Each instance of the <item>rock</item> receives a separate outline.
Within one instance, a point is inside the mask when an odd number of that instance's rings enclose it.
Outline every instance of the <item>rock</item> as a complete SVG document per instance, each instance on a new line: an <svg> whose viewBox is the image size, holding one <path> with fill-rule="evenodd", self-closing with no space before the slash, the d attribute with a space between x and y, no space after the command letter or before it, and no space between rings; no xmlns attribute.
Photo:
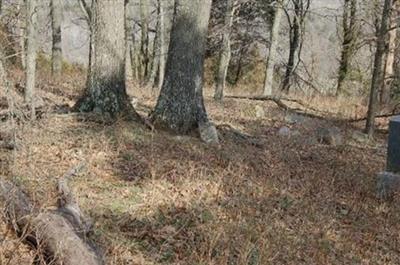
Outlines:
<svg viewBox="0 0 400 265"><path fill-rule="evenodd" d="M279 135L282 136L289 137L291 134L291 129L285 126L281 128L280 128L278 132Z"/></svg>
<svg viewBox="0 0 400 265"><path fill-rule="evenodd" d="M219 144L218 132L214 124L210 122L206 122L206 123L199 124L199 129L200 137L203 142L207 144Z"/></svg>
<svg viewBox="0 0 400 265"><path fill-rule="evenodd" d="M328 127L330 128L325 127L321 127L316 129L317 138L319 143L336 146L338 145L342 145L343 143L343 137L341 132L339 128L335 127Z"/></svg>
<svg viewBox="0 0 400 265"><path fill-rule="evenodd" d="M368 135L358 131L354 131L352 135L352 139L356 141L361 143L365 143L369 141Z"/></svg>
<svg viewBox="0 0 400 265"><path fill-rule="evenodd" d="M256 118L261 118L265 117L265 112L263 107L259 105L257 105L255 106Z"/></svg>
<svg viewBox="0 0 400 265"><path fill-rule="evenodd" d="M303 123L304 122L306 118L304 116L294 113L289 113L285 116L284 120L289 124Z"/></svg>
<svg viewBox="0 0 400 265"><path fill-rule="evenodd" d="M382 172L378 174L377 178L377 194L378 198L385 200L391 197L394 191L399 189L400 187L400 175L390 172Z"/></svg>
<svg viewBox="0 0 400 265"><path fill-rule="evenodd" d="M131 105L136 109L138 105L138 99L136 97L132 97L131 101Z"/></svg>

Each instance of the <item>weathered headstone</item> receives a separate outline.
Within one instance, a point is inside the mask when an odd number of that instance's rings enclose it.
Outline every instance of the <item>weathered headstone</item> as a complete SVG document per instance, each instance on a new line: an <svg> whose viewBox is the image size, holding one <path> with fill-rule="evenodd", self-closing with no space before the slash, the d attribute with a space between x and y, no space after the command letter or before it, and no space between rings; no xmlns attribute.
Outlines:
<svg viewBox="0 0 400 265"><path fill-rule="evenodd" d="M378 181L377 186L378 196L382 199L386 199L392 196L393 191L399 189L400 185L400 116L395 116L397 117L392 118L389 124L389 134L387 154L387 160L386 171L378 174Z"/></svg>
<svg viewBox="0 0 400 265"><path fill-rule="evenodd" d="M391 120L389 124L389 137L388 144L387 159L387 163L386 170L393 173L399 173L400 171L400 116L397 116L392 119Z"/></svg>

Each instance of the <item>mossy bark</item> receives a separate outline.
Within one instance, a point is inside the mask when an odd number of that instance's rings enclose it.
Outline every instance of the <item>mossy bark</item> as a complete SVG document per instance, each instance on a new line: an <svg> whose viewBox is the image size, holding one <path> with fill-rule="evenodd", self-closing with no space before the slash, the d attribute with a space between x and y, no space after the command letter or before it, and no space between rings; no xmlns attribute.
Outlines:
<svg viewBox="0 0 400 265"><path fill-rule="evenodd" d="M77 110L84 112L93 112L113 118L122 113L133 109L129 102L125 85L125 55L124 0L117 0L113 1L105 0L95 0L92 4L91 27L91 38L90 61L88 79L86 92L84 97L79 100L76 106Z"/></svg>
<svg viewBox="0 0 400 265"><path fill-rule="evenodd" d="M202 124L208 123L208 119L203 100L203 86L204 64L206 41L211 4L211 0L177 0L175 4L175 12L170 41L165 78L156 107L151 117L154 122L170 129L178 133L187 133Z"/></svg>

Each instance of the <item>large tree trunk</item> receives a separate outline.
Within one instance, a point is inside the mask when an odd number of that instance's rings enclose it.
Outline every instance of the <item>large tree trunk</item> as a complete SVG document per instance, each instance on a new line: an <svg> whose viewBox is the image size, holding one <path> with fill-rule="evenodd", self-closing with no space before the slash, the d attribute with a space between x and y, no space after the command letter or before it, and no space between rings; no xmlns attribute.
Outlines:
<svg viewBox="0 0 400 265"><path fill-rule="evenodd" d="M178 133L187 133L198 127L201 129L205 124L208 124L208 119L203 100L203 86L204 64L206 44L206 40L211 4L211 0L177 0L176 3L174 20L172 28L165 78L157 104L151 118L155 123L166 127Z"/></svg>
<svg viewBox="0 0 400 265"><path fill-rule="evenodd" d="M27 45L26 70L25 75L26 75L25 98L25 102L29 104L31 108L32 113L31 114L33 120L35 117L35 92L36 70L37 46L37 4L36 0L26 0L26 11Z"/></svg>
<svg viewBox="0 0 400 265"><path fill-rule="evenodd" d="M394 81L394 68L396 47L397 31L398 33L397 26L399 25L398 21L398 17L400 13L399 11L400 5L398 0L393 3L392 11L390 19L390 30L388 34L388 45L387 50L385 55L384 78L383 86L380 91L380 97L379 97L381 105L387 104L390 100L390 95L393 79Z"/></svg>
<svg viewBox="0 0 400 265"><path fill-rule="evenodd" d="M368 111L366 126L366 131L369 137L373 137L375 126L375 118L377 109L378 93L379 89L382 84L383 74L383 59L385 52L385 41L387 33L392 4L392 0L385 0L381 20L381 25L378 33L377 42L377 47L375 55L374 66L373 71L373 75L371 83L370 95Z"/></svg>
<svg viewBox="0 0 400 265"><path fill-rule="evenodd" d="M272 92L274 76L275 63L277 62L278 48L279 33L282 15L283 15L284 1L282 0L276 2L275 12L272 27L270 33L270 43L268 56L266 64L266 68L264 85L263 94L264 96L268 96L272 95Z"/></svg>
<svg viewBox="0 0 400 265"><path fill-rule="evenodd" d="M219 58L218 73L217 71L216 84L214 98L215 100L219 101L223 99L223 94L226 84L226 78L231 58L231 43L230 38L234 12L234 0L227 0L226 3L225 17L224 21L223 36L222 45Z"/></svg>
<svg viewBox="0 0 400 265"><path fill-rule="evenodd" d="M61 0L51 0L51 8L52 30L52 75L60 75L62 70L62 34L61 30L62 18L62 5Z"/></svg>
<svg viewBox="0 0 400 265"><path fill-rule="evenodd" d="M338 82L336 94L337 95L341 94L343 89L343 84L347 76L349 68L350 61L352 56L354 52L354 44L356 36L355 35L356 20L357 2L356 0L345 0L343 14L343 40L341 56L339 71Z"/></svg>
<svg viewBox="0 0 400 265"><path fill-rule="evenodd" d="M129 102L125 85L125 55L124 0L116 0L112 1L106 0L96 0L92 2L91 29L91 41L89 73L89 79L85 97L78 101L77 105L78 111L88 112L92 111L110 118L114 118L119 114L127 110L133 110Z"/></svg>

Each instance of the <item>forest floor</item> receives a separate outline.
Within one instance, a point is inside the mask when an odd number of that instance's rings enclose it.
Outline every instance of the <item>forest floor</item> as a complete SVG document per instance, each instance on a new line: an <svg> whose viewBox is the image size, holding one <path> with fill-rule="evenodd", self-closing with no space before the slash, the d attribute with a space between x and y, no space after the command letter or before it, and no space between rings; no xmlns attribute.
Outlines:
<svg viewBox="0 0 400 265"><path fill-rule="evenodd" d="M400 264L400 204L397 196L387 203L376 199L376 174L384 169L386 153L385 133L379 134L376 141L356 141L353 136L362 124L350 124L327 117L323 119L304 118L301 122L289 124L285 118L288 114L271 101L259 102L247 100L229 99L216 104L206 92L206 103L209 115L218 128L221 140L219 146L208 146L201 142L197 135L177 136L161 131L152 131L139 123L120 121L110 125L84 119L80 115L44 112L36 122L3 122L0 129L14 132L18 147L15 151L0 150L0 174L18 183L42 209L52 208L56 199L56 180L70 168L82 161L86 161L87 169L74 179L72 186L81 207L94 222L93 238L105 253L108 264L261 264ZM31 264L35 254L16 238L3 219L0 223L0 264ZM62 82L51 82L41 77L39 85L43 97L48 104L73 104L85 80L71 78ZM345 141L343 145L327 145L315 142L315 129L320 126L341 128ZM130 88L138 98L140 114L145 115L155 104L155 96L135 92L139 88ZM352 119L356 106L347 101L348 106L333 107L333 103L326 103L326 109ZM278 132L284 125L297 132L291 136L282 136ZM257 105L263 108L265 115L257 115ZM325 108L320 101L315 107Z"/></svg>

